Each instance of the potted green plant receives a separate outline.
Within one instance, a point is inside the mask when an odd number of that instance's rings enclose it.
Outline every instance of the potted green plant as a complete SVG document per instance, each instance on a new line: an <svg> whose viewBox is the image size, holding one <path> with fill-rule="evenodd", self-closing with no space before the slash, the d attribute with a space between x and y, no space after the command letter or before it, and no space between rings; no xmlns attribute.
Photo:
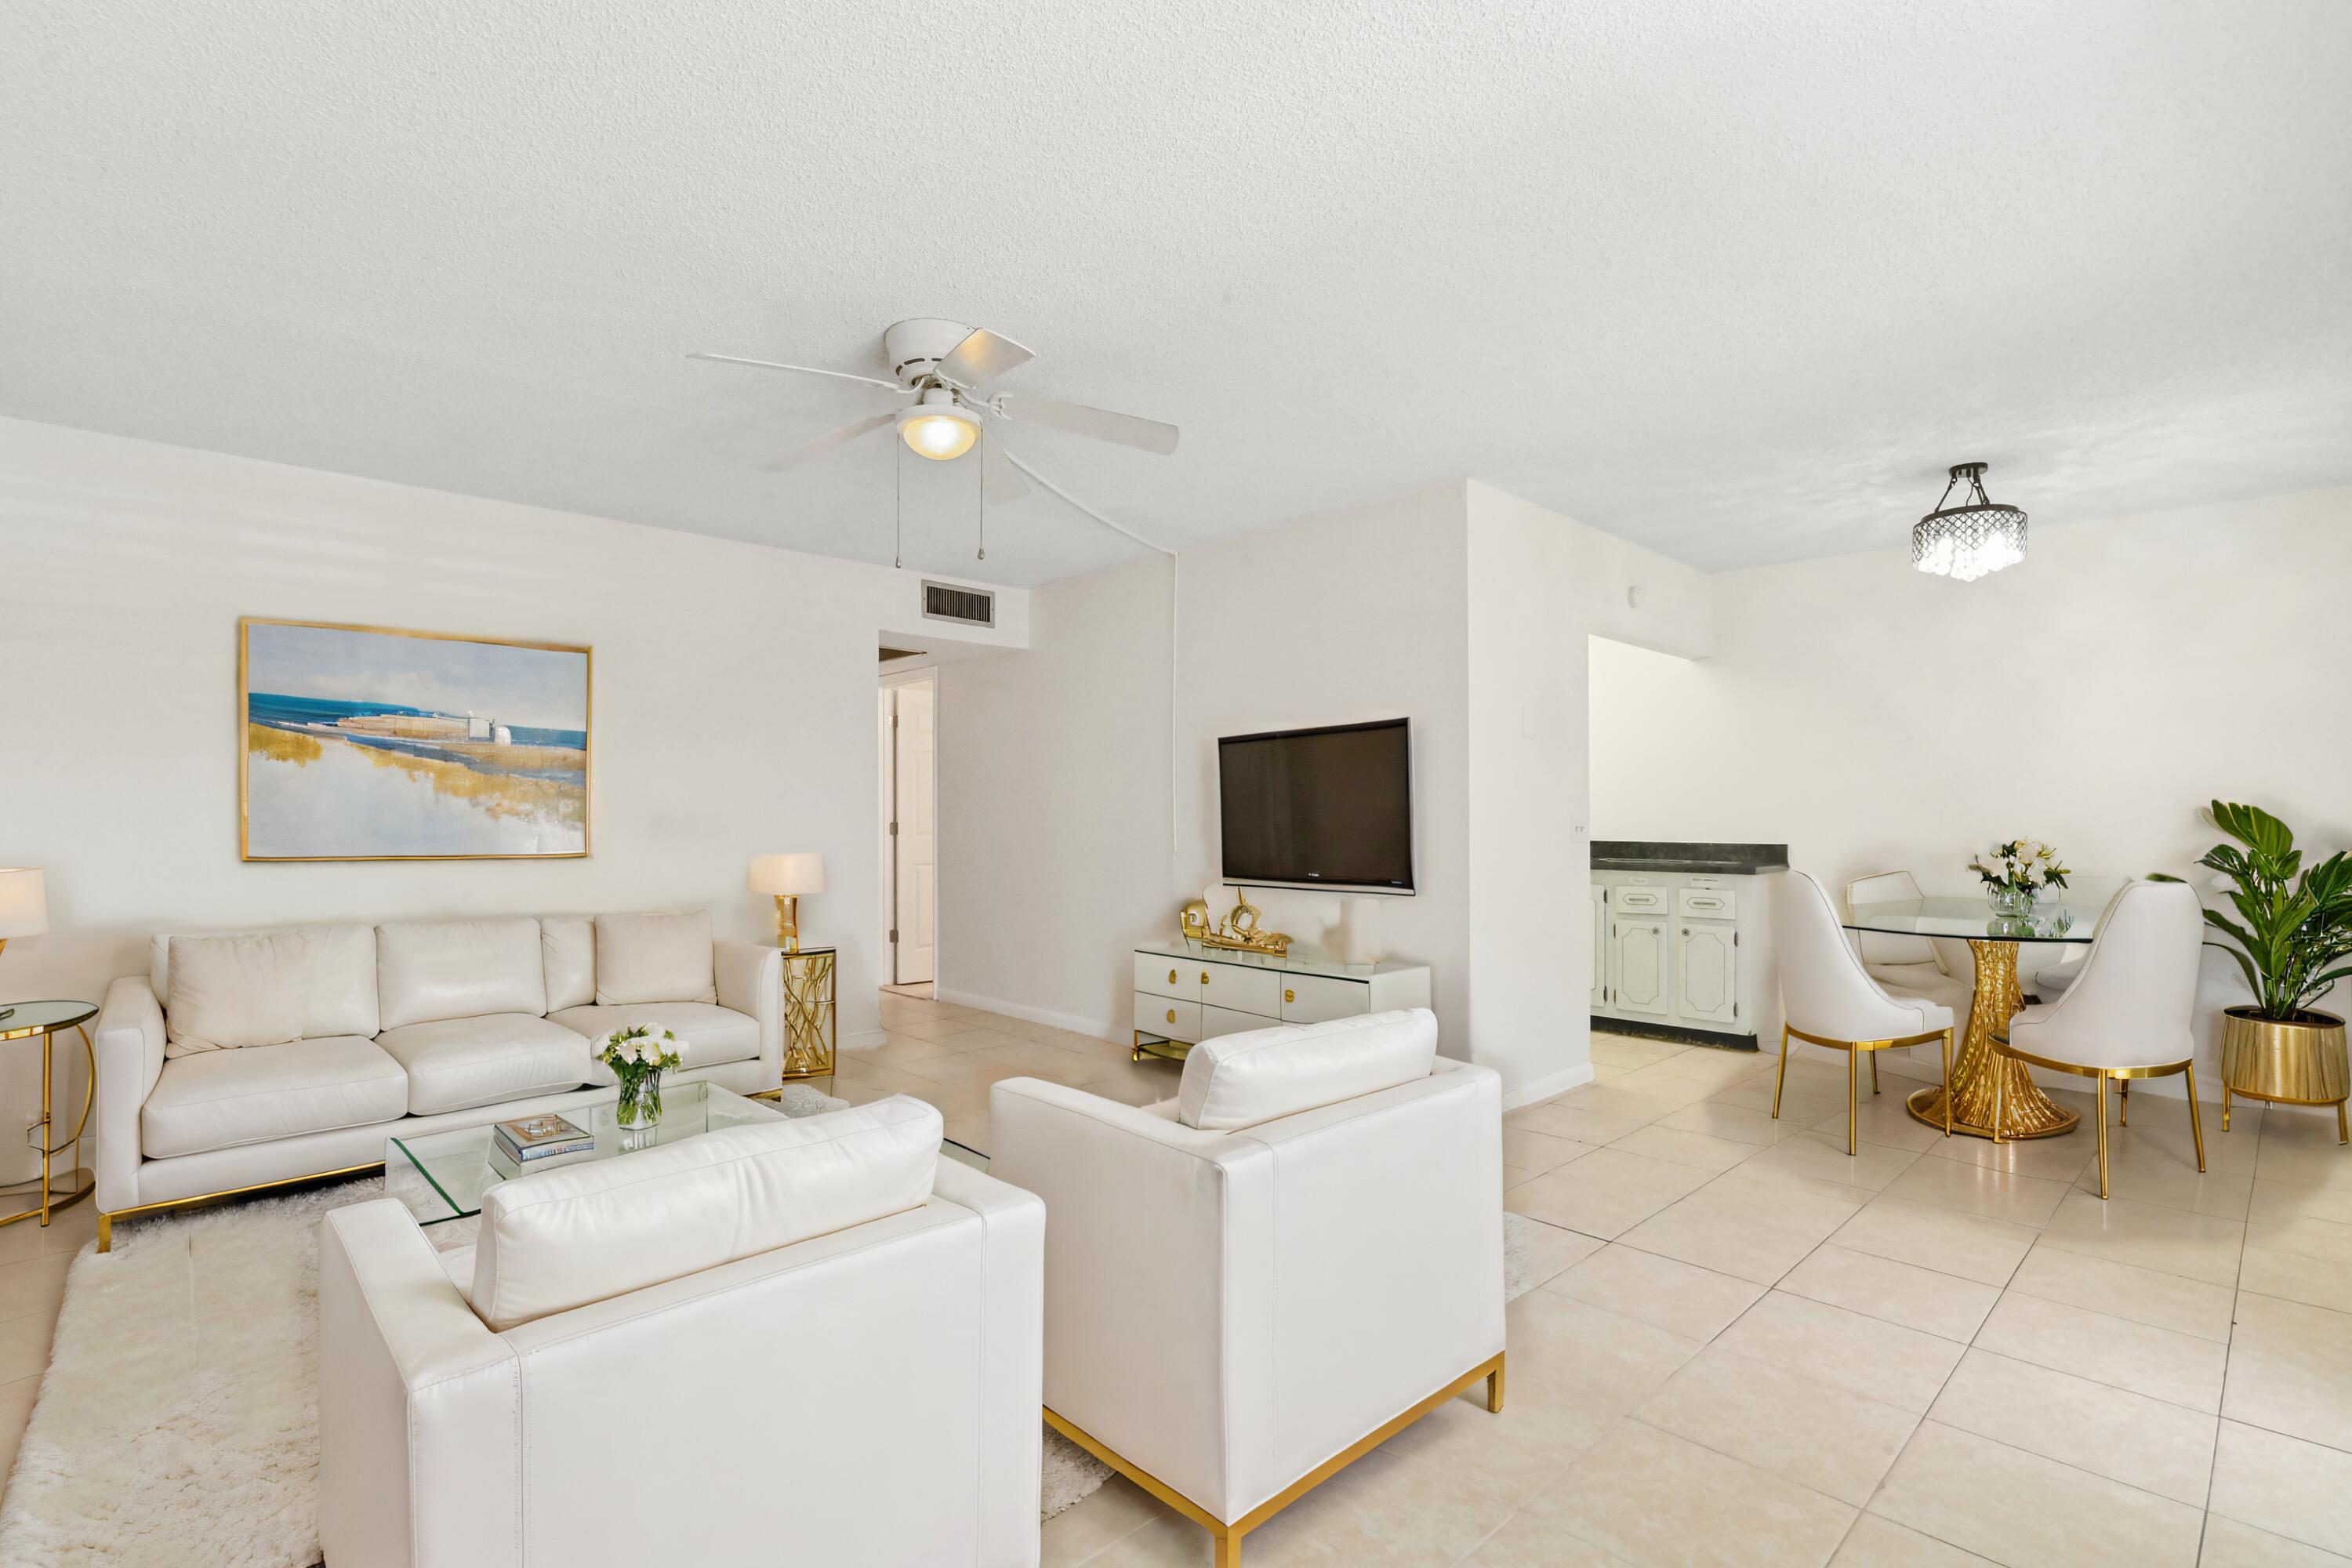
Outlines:
<svg viewBox="0 0 2352 1568"><path fill-rule="evenodd" d="M2341 1142L2347 1141L2345 1101L2352 1087L2343 1018L2313 1007L2337 980L2352 975L2352 856L2342 851L2305 869L2288 825L2257 806L2213 801L2207 815L2212 825L2238 842L2218 845L2198 862L2235 884L2228 895L2237 917L2208 908L2204 920L2228 940L2210 942L2236 958L2256 1001L2226 1009L2222 1048L2223 1127L2227 1131L2231 1094L2301 1104L2335 1104Z"/></svg>

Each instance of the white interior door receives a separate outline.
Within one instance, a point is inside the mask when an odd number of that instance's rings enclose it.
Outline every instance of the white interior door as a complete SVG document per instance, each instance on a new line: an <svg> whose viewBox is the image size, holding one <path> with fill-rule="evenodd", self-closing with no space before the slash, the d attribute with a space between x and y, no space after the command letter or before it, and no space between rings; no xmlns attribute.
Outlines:
<svg viewBox="0 0 2352 1568"><path fill-rule="evenodd" d="M895 841L897 932L895 978L899 984L925 982L934 979L937 857L936 803L936 684L929 679L896 687Z"/></svg>

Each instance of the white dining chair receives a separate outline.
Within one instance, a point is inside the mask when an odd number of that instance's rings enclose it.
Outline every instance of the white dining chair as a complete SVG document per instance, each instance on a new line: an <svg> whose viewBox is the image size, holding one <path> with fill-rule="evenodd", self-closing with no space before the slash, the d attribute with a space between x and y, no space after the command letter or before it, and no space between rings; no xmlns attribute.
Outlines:
<svg viewBox="0 0 2352 1568"><path fill-rule="evenodd" d="M1949 1007L1927 998L1887 992L1874 980L1852 945L1824 889L1811 875L1793 869L1769 879L1774 938L1778 951L1784 1021L1772 1115L1779 1118L1790 1038L1848 1053L1848 1154L1857 1152L1858 1062L1864 1054L1871 1058L1874 1093L1877 1092L1876 1052L1939 1040L1946 1082L1948 1086L1955 1014ZM1945 1133L1950 1136L1950 1096L1947 1092Z"/></svg>
<svg viewBox="0 0 2352 1568"><path fill-rule="evenodd" d="M2126 1088L2131 1079L2186 1073L2189 1116L2199 1171L2206 1169L2193 1065L2192 1021L2204 925L2195 890L2181 882L2135 881L2118 892L2105 910L2079 977L2057 1001L2026 1006L1993 1035L1992 1049L2005 1058L2096 1079L2099 1197L2108 1197L2107 1083L2112 1079ZM2004 1098L1997 1088L1992 1135L2000 1142Z"/></svg>
<svg viewBox="0 0 2352 1568"><path fill-rule="evenodd" d="M1957 1039L1966 1030L1973 1000L1974 958L1965 941L1882 931L1849 931L1848 938L1873 980L1893 994L1918 997L1942 1005L1952 1011ZM1845 888L1846 913L1850 919L1858 906L1875 903L1916 902L1924 899L1919 883L1908 870L1895 870L1853 879ZM1875 1089L1876 1056L1872 1060Z"/></svg>

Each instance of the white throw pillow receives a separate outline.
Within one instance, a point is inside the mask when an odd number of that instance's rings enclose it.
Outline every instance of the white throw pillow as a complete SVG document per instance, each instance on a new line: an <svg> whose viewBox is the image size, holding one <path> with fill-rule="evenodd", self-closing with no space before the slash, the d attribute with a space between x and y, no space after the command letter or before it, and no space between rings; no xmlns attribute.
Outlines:
<svg viewBox="0 0 2352 1568"><path fill-rule="evenodd" d="M311 985L310 942L299 932L282 932L224 937L172 937L168 955L169 985L167 1057L285 1043L301 1038Z"/></svg>
<svg viewBox="0 0 2352 1568"><path fill-rule="evenodd" d="M716 1003L710 916L707 910L674 913L597 916L595 921L594 1000L600 1005L663 1002Z"/></svg>
<svg viewBox="0 0 2352 1568"><path fill-rule="evenodd" d="M931 1194L944 1124L937 1108L907 1096L895 1096L871 1104L806 1118L787 1118L694 1136L667 1146L509 1180L490 1189L483 1202L469 1300L494 1331L659 1284L918 1206Z"/></svg>
<svg viewBox="0 0 2352 1568"><path fill-rule="evenodd" d="M1307 1026L1286 1026L1213 1038L1197 1045L1186 1055L1176 1117L1183 1125L1204 1130L1241 1129L1426 1078L1434 1065L1437 1023L1429 1008L1379 1013Z"/></svg>

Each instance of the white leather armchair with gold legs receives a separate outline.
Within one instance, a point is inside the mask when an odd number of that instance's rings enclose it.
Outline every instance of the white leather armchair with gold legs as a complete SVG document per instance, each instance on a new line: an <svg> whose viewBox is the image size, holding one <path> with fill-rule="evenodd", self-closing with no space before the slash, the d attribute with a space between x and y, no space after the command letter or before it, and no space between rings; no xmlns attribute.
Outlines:
<svg viewBox="0 0 2352 1568"><path fill-rule="evenodd" d="M2108 904L2078 977L2055 1002L2024 1007L1992 1039L1995 1053L2036 1066L2093 1078L2097 1083L2099 1196L2108 1197L2107 1084L2117 1081L2126 1119L2128 1085L2133 1079L2185 1074L2192 1137L2200 1173L2206 1169L2193 1067L2192 1020L2204 926L2198 897L2186 883L2150 880L2130 883ZM1997 1097L1992 1131L2000 1142L2002 1105Z"/></svg>
<svg viewBox="0 0 2352 1568"><path fill-rule="evenodd" d="M1238 1565L1243 1538L1298 1496L1412 1421L1484 1379L1490 1410L1503 1400L1504 1317L1499 1078L1489 1068L1435 1057L1436 1020L1425 1008L1215 1037L1189 1053L1179 1100L1145 1110L1027 1078L993 1085L992 1175L1038 1194L1047 1206L1045 1399L1048 1422L1213 1534L1218 1568Z"/></svg>
<svg viewBox="0 0 2352 1568"><path fill-rule="evenodd" d="M1793 869L1768 879L1785 1020L1771 1115L1779 1117L1790 1037L1846 1053L1849 1088L1847 1152L1857 1152L1858 1060L1869 1056L1874 1095L1879 1091L1876 1052L1929 1043L1940 1044L1945 1076L1948 1080L1955 1015L1953 1008L1923 997L1889 992L1880 985L1850 942L1826 892L1811 875ZM1951 1131L1948 1109L1946 1135Z"/></svg>

